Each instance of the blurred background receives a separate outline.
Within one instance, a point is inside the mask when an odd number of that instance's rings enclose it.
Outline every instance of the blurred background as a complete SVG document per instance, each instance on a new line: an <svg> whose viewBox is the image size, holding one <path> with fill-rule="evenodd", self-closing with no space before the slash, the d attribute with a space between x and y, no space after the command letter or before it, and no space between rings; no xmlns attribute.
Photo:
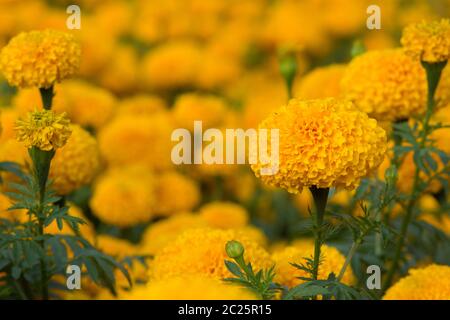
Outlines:
<svg viewBox="0 0 450 320"><path fill-rule="evenodd" d="M79 39L82 47L82 62L78 78L55 85L54 110L67 112L71 119L80 129L67 151L53 164L52 173L56 188L73 206L72 213L86 218L89 223L83 232L97 242L108 253L120 255L135 253L153 255L165 244L187 228L205 224L220 228L242 228L254 234L262 244L277 243L304 236L308 225L308 209L312 206L311 195L306 191L295 196L262 186L247 165L218 165L174 166L169 157L173 144L169 137L175 128L192 128L193 120L203 120L203 128L257 128L259 122L272 111L287 102L287 91L279 70L279 60L287 51L295 55L298 70L294 85L294 96L308 98L320 97L325 89L332 95L338 94L339 79L345 64L352 58L352 50L392 48L398 46L402 28L409 23L450 16L450 0L148 0L90 0L70 1L0 0L0 48L21 31L50 28L69 31ZM16 161L26 168L29 162L25 148L14 140L13 128L15 119L41 105L38 91L34 89L15 90L0 79L0 92L2 132L0 139L0 161ZM333 190L331 201L332 210L352 214L360 210L351 192ZM81 30L68 30L66 7L74 3L81 8ZM381 30L368 30L366 25L368 5L378 5L381 10ZM320 74L307 78L317 67L334 65L336 78L324 86ZM351 241L351 236L337 232L335 245L346 251ZM1 214L5 216L10 201L1 193ZM433 207L435 198L424 199L424 206ZM3 174L3 180L14 179Z"/></svg>

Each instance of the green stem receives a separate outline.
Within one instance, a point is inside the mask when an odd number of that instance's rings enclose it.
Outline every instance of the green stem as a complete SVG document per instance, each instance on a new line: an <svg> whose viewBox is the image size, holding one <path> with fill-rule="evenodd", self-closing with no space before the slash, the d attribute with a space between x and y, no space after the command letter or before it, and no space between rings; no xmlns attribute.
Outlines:
<svg viewBox="0 0 450 320"><path fill-rule="evenodd" d="M399 266L401 256L404 246L409 225L413 218L414 209L418 198L420 195L419 189L420 177L420 169L416 166L413 185L409 201L406 209L405 218L403 219L399 235L397 241L393 260L383 285L383 291L384 293L391 284ZM438 86L442 71L446 65L447 61L439 63L430 64L422 61L422 65L426 71L428 88L427 105L426 113L422 123L422 131L419 138L419 151L423 149L426 145L427 139L430 132L430 120L434 110L434 98L436 90Z"/></svg>
<svg viewBox="0 0 450 320"><path fill-rule="evenodd" d="M54 94L53 90L53 86L52 86L48 88L42 88L38 89L40 90L41 99L43 104L44 109L49 110L52 108L52 103Z"/></svg>
<svg viewBox="0 0 450 320"><path fill-rule="evenodd" d="M341 269L337 278L337 281L341 281L346 271L346 270L350 264L352 259L358 248L361 243L361 241L359 240L357 240L353 242L345 261Z"/></svg>
<svg viewBox="0 0 450 320"><path fill-rule="evenodd" d="M312 276L314 280L318 279L320 260L321 246L323 243L323 234L322 229L323 225L323 221L329 193L329 188L321 188L311 187L310 190L313 196L314 201L316 209L313 216L314 228L314 235L315 239L314 246L314 252Z"/></svg>

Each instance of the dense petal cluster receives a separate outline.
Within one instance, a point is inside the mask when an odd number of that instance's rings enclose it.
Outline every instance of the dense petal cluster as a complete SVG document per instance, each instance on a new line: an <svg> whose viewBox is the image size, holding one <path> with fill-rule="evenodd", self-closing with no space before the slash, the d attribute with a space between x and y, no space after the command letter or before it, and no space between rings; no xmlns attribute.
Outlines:
<svg viewBox="0 0 450 320"><path fill-rule="evenodd" d="M59 31L51 30L46 30L42 31L32 31L27 33L23 32L12 39L2 50L0 54L0 68L8 81L11 85L21 87L30 87L49 88L55 83L72 76L77 72L80 64L81 49L79 44L71 34Z"/></svg>
<svg viewBox="0 0 450 320"><path fill-rule="evenodd" d="M124 167L110 170L100 177L95 186L93 195L90 201L90 205L94 215L104 222L110 224L125 227L149 221L154 214L155 202L154 192L155 188L154 177L149 171L141 167Z"/></svg>
<svg viewBox="0 0 450 320"><path fill-rule="evenodd" d="M405 28L401 39L401 43L407 55L411 55L415 59L431 63L435 63L450 60L450 19L443 19L439 21L425 22L425 21L418 23L409 25Z"/></svg>
<svg viewBox="0 0 450 320"><path fill-rule="evenodd" d="M267 164L258 163L251 166L257 176L270 185L284 188L291 192L301 191L303 187L315 186L319 188L340 187L351 189L357 186L360 179L378 167L382 161L387 147L385 131L377 125L376 121L357 109L351 102L331 98L320 100L304 100L293 99L288 104L272 114L260 124L260 128L273 129L279 129L279 171L272 175L261 175L261 169L267 167ZM268 143L269 155L271 151L271 143Z"/></svg>
<svg viewBox="0 0 450 320"><path fill-rule="evenodd" d="M17 119L15 128L17 140L24 143L27 148L36 147L44 151L48 151L63 147L71 135L72 130L70 127L70 122L65 113L60 114L56 114L52 111L48 110L39 111L29 112L24 119Z"/></svg>
<svg viewBox="0 0 450 320"><path fill-rule="evenodd" d="M354 102L357 107L368 114L372 117L382 121L390 121L406 119L422 114L426 109L426 76L424 71L419 62L404 54L402 50L398 49L388 50L370 51L355 58L348 66L345 72L341 83L343 95L348 99Z"/></svg>
<svg viewBox="0 0 450 320"><path fill-rule="evenodd" d="M409 271L409 275L401 279L390 288L387 291L383 299L386 300L450 300L450 266L432 264L423 268L413 269Z"/></svg>
<svg viewBox="0 0 450 320"><path fill-rule="evenodd" d="M242 233L231 229L227 230L201 228L188 230L181 235L175 240L171 242L160 252L155 257L150 267L150 276L154 279L166 279L177 276L193 274L200 274L220 280L231 276L224 263L224 259L228 259L225 249L226 243L231 240L238 240L244 245L245 249L244 255L246 260L251 262L255 270L259 270L263 268L269 268L273 265L270 256L262 247Z"/></svg>
<svg viewBox="0 0 450 320"><path fill-rule="evenodd" d="M83 185L89 184L93 179L98 171L100 166L100 158L98 146L96 139L88 132L77 125L71 125L72 134L66 145L57 152L51 163L50 177L53 182L52 187L60 194L65 195L70 193Z"/></svg>
<svg viewBox="0 0 450 320"><path fill-rule="evenodd" d="M215 300L252 300L257 299L256 295L248 290L238 286L226 284L222 281L199 275L192 275L188 276L183 276L162 280L148 282L145 286L138 286L119 298L127 300Z"/></svg>
<svg viewBox="0 0 450 320"><path fill-rule="evenodd" d="M297 242L291 246L279 249L273 253L272 257L276 265L275 270L276 275L275 280L277 282L288 287L293 287L305 281L298 278L300 277L308 277L308 274L304 271L292 266L292 263L301 264L305 262L304 258L310 258L314 253L314 241L304 240ZM327 279L330 273L334 273L336 277L339 273L341 268L345 261L345 256L340 253L336 248L327 245L323 245L321 249L321 253L323 257L323 261L320 265L318 279L323 280ZM353 284L355 280L352 270L348 267L342 279L343 283L348 284Z"/></svg>

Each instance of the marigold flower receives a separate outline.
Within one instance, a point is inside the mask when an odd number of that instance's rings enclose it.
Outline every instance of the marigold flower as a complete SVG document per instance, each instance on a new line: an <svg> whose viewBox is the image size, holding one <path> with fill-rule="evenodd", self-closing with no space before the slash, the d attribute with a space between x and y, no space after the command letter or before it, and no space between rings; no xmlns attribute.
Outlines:
<svg viewBox="0 0 450 320"><path fill-rule="evenodd" d="M183 211L188 211L194 208L200 202L201 196L199 187L196 182L177 172L173 171L169 171L161 174L158 178L156 194L158 205L156 210L158 214L164 215L168 215Z"/></svg>
<svg viewBox="0 0 450 320"><path fill-rule="evenodd" d="M431 63L435 63L449 60L450 56L450 19L442 19L438 21L427 22L423 21L419 23L409 25L404 29L401 41L402 46L404 47L405 53L411 56L415 59Z"/></svg>
<svg viewBox="0 0 450 320"><path fill-rule="evenodd" d="M127 98L120 101L117 108L116 116L131 115L150 115L163 110L167 108L166 104L163 99L155 95L142 94L138 94Z"/></svg>
<svg viewBox="0 0 450 320"><path fill-rule="evenodd" d="M260 129L279 129L279 171L272 175L261 175L261 169L269 165L259 162L251 166L257 177L267 184L286 189L290 192L297 193L304 187L314 186L318 188L341 187L352 189L357 186L361 178L367 175L379 166L382 161L387 147L385 130L377 126L376 121L357 109L351 102L332 98L320 100L304 100L292 99L289 104L276 111L260 124ZM271 153L270 146L268 142L268 153Z"/></svg>
<svg viewBox="0 0 450 320"><path fill-rule="evenodd" d="M101 154L105 159L108 164L115 166L135 164L145 165L153 169L160 170L168 169L173 165L170 157L172 145L171 136L174 126L171 119L167 113L160 112L153 115L130 115L116 118L101 129L98 135L98 140Z"/></svg>
<svg viewBox="0 0 450 320"><path fill-rule="evenodd" d="M173 116L176 124L182 128L193 130L194 121L202 121L202 125L203 129L221 126L227 109L225 102L221 98L210 95L202 95L191 93L179 96L176 101L173 110Z"/></svg>
<svg viewBox="0 0 450 320"><path fill-rule="evenodd" d="M43 110L41 111L28 112L25 119L17 119L15 129L18 142L24 142L27 148L36 147L44 151L48 151L63 147L65 145L71 134L70 122L65 113L57 114L50 110Z"/></svg>
<svg viewBox="0 0 450 320"><path fill-rule="evenodd" d="M387 291L382 300L450 300L450 266L442 265L432 264L423 268L413 269L409 270L409 275L401 279L391 287Z"/></svg>
<svg viewBox="0 0 450 320"><path fill-rule="evenodd" d="M224 282L216 279L212 279L201 275L191 275L187 276L183 276L167 279L149 282L143 286L137 286L127 293L124 294L119 298L127 300L253 300L257 299L256 295L250 291L241 287L224 283Z"/></svg>
<svg viewBox="0 0 450 320"><path fill-rule="evenodd" d="M275 271L275 281L290 288L295 286L305 281L297 278L300 277L308 277L308 275L305 271L298 269L291 265L291 263L295 263L299 264L304 263L304 258L311 258L314 253L314 245L313 241L307 240L303 240L295 243L291 246L279 249L273 253L272 257L276 264ZM321 253L323 256L323 261L320 265L318 279L323 280L327 279L330 273L334 273L336 277L345 261L345 256L340 253L336 248L325 245L321 246ZM355 279L350 266L346 271L342 279L343 283L351 285Z"/></svg>
<svg viewBox="0 0 450 320"><path fill-rule="evenodd" d="M344 73L341 84L343 94L348 99L354 102L357 107L371 116L378 120L384 121L385 120L390 121L401 120L422 114L426 109L427 86L425 72L419 63L403 53L401 49L387 49L389 50L370 51L358 56L351 61Z"/></svg>
<svg viewBox="0 0 450 320"><path fill-rule="evenodd" d="M66 145L57 152L51 163L50 178L53 182L52 187L59 194L64 195L68 194L82 186L90 183L97 173L100 166L100 158L99 151L96 139L88 132L77 125L71 125L72 134Z"/></svg>
<svg viewBox="0 0 450 320"><path fill-rule="evenodd" d="M146 222L153 216L156 202L154 195L155 191L154 180L153 176L147 169L140 167L124 167L112 169L99 178L94 188L94 192L90 201L90 205L94 214L103 222L121 227L127 227Z"/></svg>
<svg viewBox="0 0 450 320"><path fill-rule="evenodd" d="M189 229L193 229L203 227L207 227L207 223L197 214L182 212L171 216L166 219L161 220L151 224L145 231L142 237L142 251L148 254L155 255L169 243L174 240L185 231Z"/></svg>
<svg viewBox="0 0 450 320"><path fill-rule="evenodd" d="M339 97L341 93L340 83L346 67L346 65L337 64L315 69L311 72L303 77L300 81L294 88L294 96L303 99L314 99L335 97Z"/></svg>
<svg viewBox="0 0 450 320"><path fill-rule="evenodd" d="M178 237L177 239L170 243L156 255L150 267L150 276L154 279L167 279L173 277L185 275L198 274L217 279L222 279L231 276L223 261L228 258L225 250L225 244L231 240L236 240L242 243L245 249L244 257L246 261L251 262L254 270L264 269L272 267L272 262L268 253L254 241L242 234L234 230L204 229L201 228L188 230Z"/></svg>
<svg viewBox="0 0 450 320"><path fill-rule="evenodd" d="M239 228L243 227L247 224L249 219L248 214L244 208L237 204L229 202L217 202L219 201L209 203L200 208L200 216L207 222L209 226L216 228L221 228L225 229L234 228Z"/></svg>
<svg viewBox="0 0 450 320"><path fill-rule="evenodd" d="M21 87L30 87L49 88L55 83L70 77L76 73L79 67L81 51L79 44L71 34L54 30L46 30L42 31L34 31L21 33L12 39L2 50L0 54L0 68L8 81L11 85Z"/></svg>

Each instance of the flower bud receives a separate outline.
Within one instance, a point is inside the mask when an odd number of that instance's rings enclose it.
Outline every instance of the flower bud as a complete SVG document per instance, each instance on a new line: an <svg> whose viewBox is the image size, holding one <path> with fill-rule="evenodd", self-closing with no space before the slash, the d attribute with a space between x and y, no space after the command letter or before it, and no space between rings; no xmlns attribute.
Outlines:
<svg viewBox="0 0 450 320"><path fill-rule="evenodd" d="M240 242L233 240L232 241L228 241L226 245L226 252L229 257L234 259L238 258L242 256L244 252L244 248Z"/></svg>

